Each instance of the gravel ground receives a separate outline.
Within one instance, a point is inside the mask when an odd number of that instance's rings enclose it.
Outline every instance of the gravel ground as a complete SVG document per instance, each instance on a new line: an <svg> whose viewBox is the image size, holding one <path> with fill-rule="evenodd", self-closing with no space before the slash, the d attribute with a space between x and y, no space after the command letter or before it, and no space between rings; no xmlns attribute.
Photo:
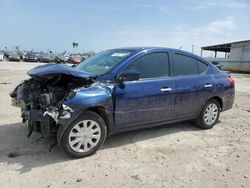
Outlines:
<svg viewBox="0 0 250 188"><path fill-rule="evenodd" d="M48 141L40 138L39 134L33 133L30 138L25 137L28 133L26 125L21 123L20 109L11 106L9 93L20 80L27 78L26 71L38 64L30 63L0 62L0 175L0 187L98 187L250 187L250 75L232 74L236 81L236 96L235 103L232 109L221 114L220 121L212 130L201 130L195 127L192 122L186 122L162 126L156 128L134 131L109 137L103 147L93 156L86 158L74 160L70 158L56 146L52 152L48 152L49 145Z"/></svg>

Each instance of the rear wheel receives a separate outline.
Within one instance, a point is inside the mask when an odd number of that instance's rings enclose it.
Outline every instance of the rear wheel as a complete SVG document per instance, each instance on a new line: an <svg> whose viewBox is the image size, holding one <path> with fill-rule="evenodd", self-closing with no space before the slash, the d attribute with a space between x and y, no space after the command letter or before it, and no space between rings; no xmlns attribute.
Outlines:
<svg viewBox="0 0 250 188"><path fill-rule="evenodd" d="M76 121L72 122L66 130L61 140L60 144L64 151L72 157L76 158L80 158L89 156L95 153L97 149L101 147L104 142L106 138L107 132L106 126L104 120L98 114L89 111L80 116Z"/></svg>
<svg viewBox="0 0 250 188"><path fill-rule="evenodd" d="M210 99L203 108L199 116L195 121L196 125L201 128L204 129L209 129L213 127L217 122L219 118L220 112L220 106L217 100L213 99Z"/></svg>

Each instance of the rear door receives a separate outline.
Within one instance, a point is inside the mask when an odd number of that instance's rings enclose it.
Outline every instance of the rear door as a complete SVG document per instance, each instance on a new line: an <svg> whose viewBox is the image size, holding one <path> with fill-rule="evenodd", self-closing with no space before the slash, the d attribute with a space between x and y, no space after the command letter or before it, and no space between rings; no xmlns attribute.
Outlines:
<svg viewBox="0 0 250 188"><path fill-rule="evenodd" d="M194 117L198 114L200 110L202 105L211 94L213 85L211 75L209 71L209 65L201 61L187 55L178 53L174 53L174 72L176 80L176 91L175 114L175 118L178 119L190 117Z"/></svg>
<svg viewBox="0 0 250 188"><path fill-rule="evenodd" d="M173 109L175 98L174 90L175 88L175 83L174 79L169 77L170 68L169 67L169 56L167 52L156 52L154 53L146 54L131 62L129 64L123 71L131 70L135 70L140 72L140 79L136 81L126 81L121 84L117 84L116 90L115 111L115 122L117 127L123 128L165 121L173 119Z"/></svg>

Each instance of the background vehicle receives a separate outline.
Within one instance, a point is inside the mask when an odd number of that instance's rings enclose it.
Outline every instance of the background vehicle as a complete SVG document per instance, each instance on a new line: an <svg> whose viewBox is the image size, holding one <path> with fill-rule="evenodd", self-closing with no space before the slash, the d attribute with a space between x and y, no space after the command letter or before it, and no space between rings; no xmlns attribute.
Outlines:
<svg viewBox="0 0 250 188"><path fill-rule="evenodd" d="M212 65L213 64L221 70L223 70L223 64L222 66L219 62L215 61L212 61Z"/></svg>
<svg viewBox="0 0 250 188"><path fill-rule="evenodd" d="M53 63L55 60L55 54L51 53L43 53L42 55L41 53L40 61L46 63Z"/></svg>
<svg viewBox="0 0 250 188"><path fill-rule="evenodd" d="M68 60L68 63L74 64L78 64L82 62L82 58L81 55L76 54L72 54L72 56L71 54Z"/></svg>
<svg viewBox="0 0 250 188"><path fill-rule="evenodd" d="M4 53L0 52L0 61L3 61L4 59Z"/></svg>
<svg viewBox="0 0 250 188"><path fill-rule="evenodd" d="M11 93L14 105L22 108L22 117L24 122L28 121L30 132L37 130L45 137L55 136L58 143L70 156L77 158L91 155L104 143L106 136L130 130L154 126L187 120L195 120L196 125L204 129L212 128L217 122L221 111L232 108L235 91L234 81L229 74L220 70L211 63L190 53L179 50L164 48L128 48L110 50L99 53L73 68L65 65L57 65L53 64L36 67L28 72L32 79L24 81Z"/></svg>
<svg viewBox="0 0 250 188"><path fill-rule="evenodd" d="M63 64L67 63L70 57L70 55L66 53L60 53L62 54L57 54L55 58L55 62L58 63L63 63Z"/></svg>
<svg viewBox="0 0 250 188"><path fill-rule="evenodd" d="M10 52L11 51L5 50L4 51L4 56L7 60L8 59Z"/></svg>
<svg viewBox="0 0 250 188"><path fill-rule="evenodd" d="M25 59L24 60L28 62L38 62L40 58L41 54L40 56L40 53L34 52L29 52L25 55Z"/></svg>
<svg viewBox="0 0 250 188"><path fill-rule="evenodd" d="M18 61L18 63L21 59L18 53L16 52L10 52L8 55L8 60L11 61Z"/></svg>

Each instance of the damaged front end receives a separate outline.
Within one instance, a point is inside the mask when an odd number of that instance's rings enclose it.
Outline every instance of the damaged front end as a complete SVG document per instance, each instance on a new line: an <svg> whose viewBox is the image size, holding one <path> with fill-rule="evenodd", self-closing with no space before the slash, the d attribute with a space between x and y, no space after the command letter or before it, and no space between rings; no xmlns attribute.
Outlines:
<svg viewBox="0 0 250 188"><path fill-rule="evenodd" d="M62 103L76 93L73 90L80 87L89 87L93 82L91 76L87 73L73 68L65 65L61 65L47 64L49 65L39 66L29 71L28 74L32 77L29 79L24 81L18 85L10 95L12 98L12 105L16 106L21 108L21 116L24 122L28 122L29 133L29 137L33 131L37 131L41 133L43 137L47 137L56 136L57 131L58 127L57 126L60 119L64 119L70 118L70 113L74 111L69 107Z"/></svg>

